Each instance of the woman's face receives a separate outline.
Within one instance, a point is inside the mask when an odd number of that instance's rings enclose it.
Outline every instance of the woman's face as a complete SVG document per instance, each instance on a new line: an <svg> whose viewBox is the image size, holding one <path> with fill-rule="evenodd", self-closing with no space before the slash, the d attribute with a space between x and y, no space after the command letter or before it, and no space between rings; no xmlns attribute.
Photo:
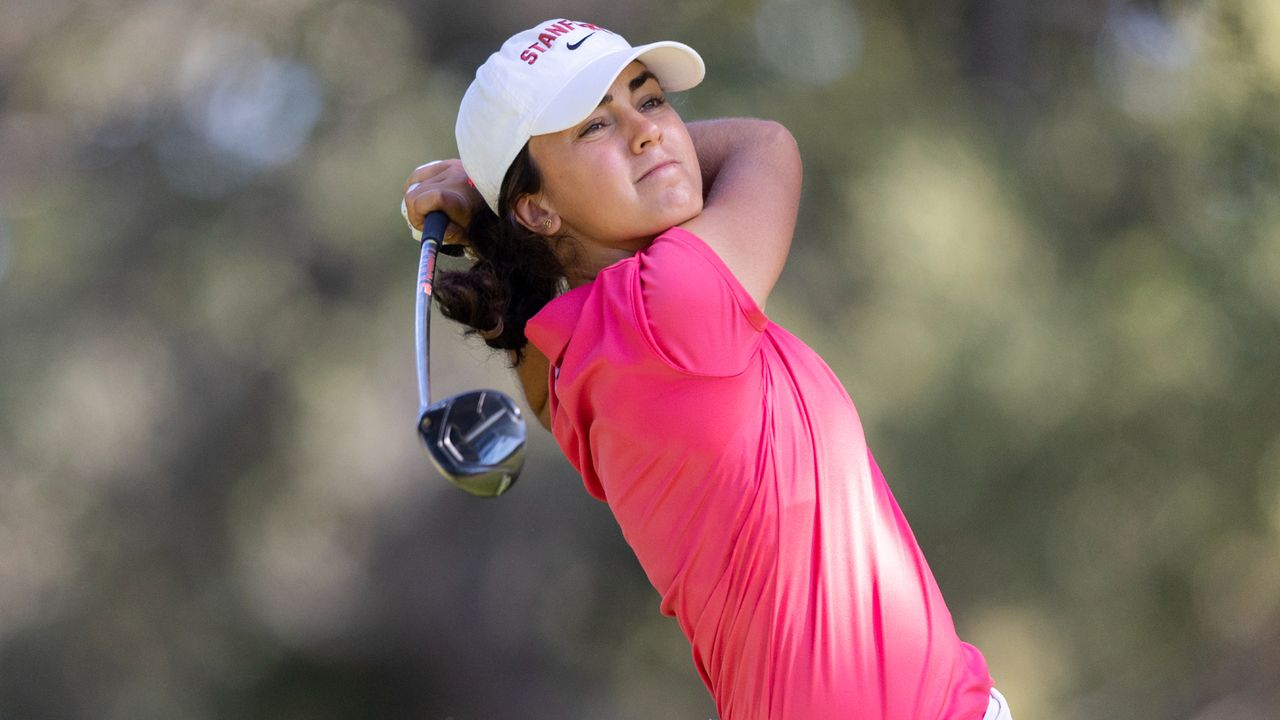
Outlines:
<svg viewBox="0 0 1280 720"><path fill-rule="evenodd" d="M632 62L616 79L596 109L582 122L562 132L532 137L529 144L530 157L542 178L541 206L559 216L558 234L566 234L582 242L632 252L642 249L660 232L697 216L702 210L702 177L690 136L678 113L668 103L658 81L641 62Z"/></svg>

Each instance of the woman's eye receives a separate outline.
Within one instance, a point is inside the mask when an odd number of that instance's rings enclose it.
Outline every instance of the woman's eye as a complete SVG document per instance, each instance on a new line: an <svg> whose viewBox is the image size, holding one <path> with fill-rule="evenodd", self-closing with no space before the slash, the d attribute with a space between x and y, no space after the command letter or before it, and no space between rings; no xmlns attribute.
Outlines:
<svg viewBox="0 0 1280 720"><path fill-rule="evenodd" d="M665 103L665 98L661 96L655 96L648 98L642 103L641 108L644 109L650 109L661 106Z"/></svg>
<svg viewBox="0 0 1280 720"><path fill-rule="evenodd" d="M579 135L581 137L589 134L603 128L605 126L604 121L596 120L590 122L585 126L583 128Z"/></svg>

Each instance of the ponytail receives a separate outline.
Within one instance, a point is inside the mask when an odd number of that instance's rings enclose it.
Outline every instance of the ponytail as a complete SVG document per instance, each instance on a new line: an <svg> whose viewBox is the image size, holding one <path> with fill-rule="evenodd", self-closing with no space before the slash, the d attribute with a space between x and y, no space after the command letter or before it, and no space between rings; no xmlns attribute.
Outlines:
<svg viewBox="0 0 1280 720"><path fill-rule="evenodd" d="M474 215L468 231L471 255L475 261L468 270L442 271L435 284L437 302L445 316L466 326L468 334L479 335L490 348L514 351L516 364L523 360L524 349L528 342L525 332L527 321L559 294L566 271L546 238L522 226L514 214L514 201L523 194L538 192L541 188L541 178L529 155L527 143L512 163L504 179L499 198L500 218L485 205Z"/></svg>

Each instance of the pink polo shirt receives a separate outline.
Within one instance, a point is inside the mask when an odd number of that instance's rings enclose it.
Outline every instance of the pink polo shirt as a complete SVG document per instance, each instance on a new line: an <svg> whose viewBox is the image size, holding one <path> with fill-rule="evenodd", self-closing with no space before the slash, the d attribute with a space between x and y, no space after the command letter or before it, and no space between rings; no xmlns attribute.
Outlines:
<svg viewBox="0 0 1280 720"><path fill-rule="evenodd" d="M695 665L715 699L721 720L981 719L987 707L991 682L982 654L959 640L934 578L866 444L857 412L840 382L815 352L767 318L717 255L698 236L673 227L642 252L602 270L594 281L552 301L528 323L527 336L552 361L550 405L553 434L592 495L608 504L649 579L661 595L661 611L675 617L691 643Z"/></svg>

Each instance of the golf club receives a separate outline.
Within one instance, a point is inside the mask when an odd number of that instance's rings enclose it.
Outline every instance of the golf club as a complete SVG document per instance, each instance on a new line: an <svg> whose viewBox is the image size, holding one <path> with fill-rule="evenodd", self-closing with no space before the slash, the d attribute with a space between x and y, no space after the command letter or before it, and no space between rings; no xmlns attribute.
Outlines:
<svg viewBox="0 0 1280 720"><path fill-rule="evenodd" d="M444 212L436 211L427 215L424 221L416 297L416 351L420 408L418 431L432 461L441 474L454 485L471 494L484 497L496 497L508 490L518 477L523 463L527 429L520 408L507 394L491 389L469 391L431 403L429 370L430 312L437 254L449 221Z"/></svg>

